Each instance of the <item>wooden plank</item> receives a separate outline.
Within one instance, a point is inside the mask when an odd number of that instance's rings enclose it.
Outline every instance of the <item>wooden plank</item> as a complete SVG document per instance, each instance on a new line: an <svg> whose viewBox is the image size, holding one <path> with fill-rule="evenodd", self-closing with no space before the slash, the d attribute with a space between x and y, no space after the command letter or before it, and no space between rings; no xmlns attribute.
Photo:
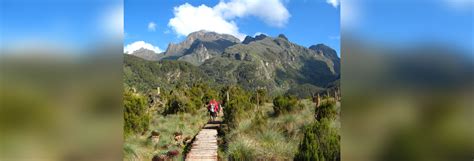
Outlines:
<svg viewBox="0 0 474 161"><path fill-rule="evenodd" d="M215 122L209 123L205 125L203 129L196 135L194 141L191 145L191 149L185 158L185 160L196 161L217 161L218 159L218 152L217 154L218 146L217 135L218 133L216 129L220 127L222 122L220 118L218 118ZM219 114L220 117L223 114Z"/></svg>

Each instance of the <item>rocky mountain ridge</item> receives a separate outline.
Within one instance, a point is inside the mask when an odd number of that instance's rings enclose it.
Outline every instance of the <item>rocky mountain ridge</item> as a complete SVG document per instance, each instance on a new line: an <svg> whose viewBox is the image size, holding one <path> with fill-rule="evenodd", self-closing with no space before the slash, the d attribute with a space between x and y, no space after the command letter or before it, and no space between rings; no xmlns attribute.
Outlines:
<svg viewBox="0 0 474 161"><path fill-rule="evenodd" d="M274 93L285 93L292 89L311 88L317 90L321 90L338 83L333 83L340 78L340 60L335 50L323 44L312 45L308 48L291 42L285 35L281 34L276 37L272 37L262 34L254 37L248 36L241 42L236 38L230 35L220 34L213 32L199 31L190 34L183 42L176 44L170 44L168 50L151 60L158 60L162 61L167 60L182 62L187 62L193 65L200 71L209 79L208 81L221 85L237 84L249 89L261 88L265 88ZM168 75L177 75L171 73Z"/></svg>

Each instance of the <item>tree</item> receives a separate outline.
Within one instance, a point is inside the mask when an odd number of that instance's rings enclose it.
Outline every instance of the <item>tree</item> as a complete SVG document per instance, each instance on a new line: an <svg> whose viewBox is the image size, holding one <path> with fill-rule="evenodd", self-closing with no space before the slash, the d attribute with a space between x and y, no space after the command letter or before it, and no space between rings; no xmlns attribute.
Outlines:
<svg viewBox="0 0 474 161"><path fill-rule="evenodd" d="M147 111L147 98L137 93L134 93L130 91L126 90L123 97L124 103L124 131L125 135L142 132L148 129L150 120L151 117Z"/></svg>
<svg viewBox="0 0 474 161"><path fill-rule="evenodd" d="M311 124L304 129L304 137L301 143L300 142L299 148L294 160L311 161L340 161L340 136L336 128L330 126L330 122L326 117L320 121L322 122L317 121Z"/></svg>

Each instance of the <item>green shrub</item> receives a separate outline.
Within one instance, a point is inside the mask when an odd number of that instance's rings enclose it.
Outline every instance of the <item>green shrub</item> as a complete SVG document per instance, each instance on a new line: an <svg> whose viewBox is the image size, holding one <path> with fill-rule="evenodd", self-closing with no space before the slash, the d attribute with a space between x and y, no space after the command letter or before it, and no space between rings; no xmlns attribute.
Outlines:
<svg viewBox="0 0 474 161"><path fill-rule="evenodd" d="M125 90L123 99L124 101L124 131L125 135L127 135L133 133L137 133L145 131L148 129L150 121L150 116L147 111L147 98L139 94L130 92L131 91L126 91Z"/></svg>
<svg viewBox="0 0 474 161"><path fill-rule="evenodd" d="M254 92L253 93L252 97L251 98L251 102L255 104L263 105L265 103L270 101L270 98L269 98L266 90L264 89L259 89ZM258 95L258 103L257 100L257 93Z"/></svg>
<svg viewBox="0 0 474 161"><path fill-rule="evenodd" d="M298 152L295 156L294 160L329 161L340 161L340 136L337 130L330 126L330 121L325 118L318 122L318 121L308 126L304 130L304 137L302 141L299 146Z"/></svg>
<svg viewBox="0 0 474 161"><path fill-rule="evenodd" d="M315 116L316 120L320 121L321 119L326 118L330 119L331 120L335 118L337 114L337 111L335 106L335 102L331 101L325 101L327 102L323 102L319 107L315 108Z"/></svg>
<svg viewBox="0 0 474 161"><path fill-rule="evenodd" d="M253 109L254 105L250 102L250 94L241 88L236 86L228 87L230 98L229 102L225 102L224 107L225 105L224 112L224 121L231 127L236 127L234 126L239 124L238 123L242 115L248 111L252 111L253 113Z"/></svg>
<svg viewBox="0 0 474 161"><path fill-rule="evenodd" d="M199 106L196 105L196 99L195 101L191 100L194 98L192 97L187 97L180 92L172 91L172 93L169 98L166 108L164 112L164 115L180 113L186 113L190 112L191 113L195 113L197 110Z"/></svg>
<svg viewBox="0 0 474 161"><path fill-rule="evenodd" d="M274 111L276 116L279 116L281 114L290 112L299 107L297 98L293 96L277 96L273 101L274 106L273 107Z"/></svg>
<svg viewBox="0 0 474 161"><path fill-rule="evenodd" d="M296 85L288 90L286 93L286 94L291 95L293 95L299 98L299 99L310 98L314 95L312 94L316 92L320 92L324 91L324 88L319 87L311 84L302 84L300 85Z"/></svg>

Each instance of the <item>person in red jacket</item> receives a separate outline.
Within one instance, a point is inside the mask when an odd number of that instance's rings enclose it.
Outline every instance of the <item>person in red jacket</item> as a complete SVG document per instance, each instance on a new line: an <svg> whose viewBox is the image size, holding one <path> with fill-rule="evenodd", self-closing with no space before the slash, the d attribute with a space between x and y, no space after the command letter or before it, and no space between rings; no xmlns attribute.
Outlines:
<svg viewBox="0 0 474 161"><path fill-rule="evenodd" d="M220 110L219 107L219 103L214 99L213 99L209 101L208 107L207 107L210 114L211 119L214 121L217 116L217 112Z"/></svg>

